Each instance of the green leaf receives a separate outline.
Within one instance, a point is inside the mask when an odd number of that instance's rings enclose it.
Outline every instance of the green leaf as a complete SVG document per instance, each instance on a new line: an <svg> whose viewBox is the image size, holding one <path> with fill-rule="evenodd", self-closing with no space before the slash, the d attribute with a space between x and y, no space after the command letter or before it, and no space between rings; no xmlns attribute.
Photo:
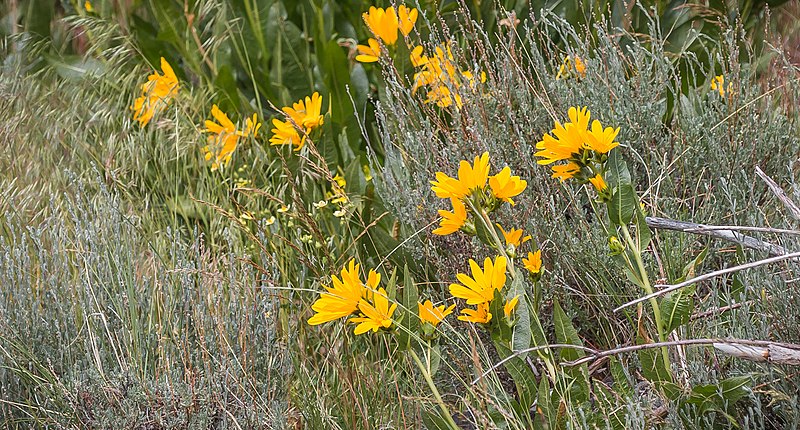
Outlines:
<svg viewBox="0 0 800 430"><path fill-rule="evenodd" d="M536 377L526 361L518 356L505 362L504 367L511 376L515 384L521 405L526 410L532 406L537 395ZM499 358L504 359L511 356L512 352L508 347L506 342L497 335L494 332L492 336Z"/></svg>
<svg viewBox="0 0 800 430"><path fill-rule="evenodd" d="M660 303L661 313L661 318L667 334L679 327L689 322L694 306L694 301L693 297L695 290L694 284L678 290L666 296Z"/></svg>
<svg viewBox="0 0 800 430"><path fill-rule="evenodd" d="M620 184L617 188L612 196L611 200L608 204L609 219L614 223L618 225L628 225L631 221L635 213L638 202L635 192L631 184Z"/></svg>
<svg viewBox="0 0 800 430"><path fill-rule="evenodd" d="M652 232L647 224L645 215L637 199L635 219L636 231L636 235L635 235L637 246L640 251L644 251L648 246L652 237Z"/></svg>
<svg viewBox="0 0 800 430"><path fill-rule="evenodd" d="M575 404L579 404L587 400L589 395L588 365L584 364L576 367L568 367L564 369L565 376L572 379L569 384L569 389L571 401ZM555 300L553 310L553 319L557 343L583 346L577 331L557 301ZM572 361L585 356L585 352L579 349L565 348L560 348L560 358L564 361Z"/></svg>
<svg viewBox="0 0 800 430"><path fill-rule="evenodd" d="M542 428L555 428L556 426L557 411L553 404L550 392L549 382L547 377L542 377L538 389L538 398L537 403L543 424Z"/></svg>
<svg viewBox="0 0 800 430"><path fill-rule="evenodd" d="M672 377L670 372L666 368L662 357L660 348L641 349L637 353L642 369L642 375L651 382L673 382ZM637 343L641 344L643 343L641 338L639 338Z"/></svg>
<svg viewBox="0 0 800 430"><path fill-rule="evenodd" d="M427 430L453 430L450 426L445 419L440 416L438 411L431 410L427 409L423 409L421 414L423 423Z"/></svg>
<svg viewBox="0 0 800 430"><path fill-rule="evenodd" d="M399 348L404 349L410 347L411 342L418 330L419 322L416 312L417 308L418 296L418 289L410 272L407 265L404 265L404 281L402 295L400 304L401 310L405 316L401 322L401 326L398 331L398 336Z"/></svg>
<svg viewBox="0 0 800 430"><path fill-rule="evenodd" d="M435 375L440 367L441 361L441 351L440 346L437 344L425 349L424 357L430 362L430 368L429 366L431 376Z"/></svg>
<svg viewBox="0 0 800 430"><path fill-rule="evenodd" d="M617 188L621 185L628 185L632 184L632 180L631 175L619 149L610 151L606 164L608 176L607 177L608 184L613 188Z"/></svg>
<svg viewBox="0 0 800 430"><path fill-rule="evenodd" d="M621 362L615 357L611 357L609 363L610 370L614 380L614 390L624 396L630 396L633 392L629 382L629 378L627 373Z"/></svg>
<svg viewBox="0 0 800 430"><path fill-rule="evenodd" d="M530 318L530 309L528 305L524 278L520 273L512 282L509 295L506 300L513 299L516 295L519 301L514 311L515 325L514 323L511 339L511 345L514 351L520 351L530 347L532 337L531 333ZM525 357L525 354L520 357Z"/></svg>
<svg viewBox="0 0 800 430"><path fill-rule="evenodd" d="M751 377L747 375L741 376L727 378L719 382L721 389L721 395L723 399L729 402L734 402L749 395L751 392L749 385L751 382Z"/></svg>

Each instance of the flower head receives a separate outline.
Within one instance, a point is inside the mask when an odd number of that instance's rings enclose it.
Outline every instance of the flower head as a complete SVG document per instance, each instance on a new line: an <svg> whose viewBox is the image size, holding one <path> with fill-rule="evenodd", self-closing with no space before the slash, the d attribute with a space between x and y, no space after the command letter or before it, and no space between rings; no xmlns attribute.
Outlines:
<svg viewBox="0 0 800 430"><path fill-rule="evenodd" d="M138 121L141 127L146 126L153 117L166 109L171 100L177 94L179 87L178 80L172 68L166 60L162 56L161 63L162 75L155 71L148 77L148 81L141 86L142 91L142 95L134 101L134 105L130 108L134 111L134 120Z"/></svg>
<svg viewBox="0 0 800 430"><path fill-rule="evenodd" d="M722 75L718 75L711 80L710 89L718 91L720 97L724 97L725 93L724 76ZM730 83L729 86L730 88Z"/></svg>
<svg viewBox="0 0 800 430"><path fill-rule="evenodd" d="M303 127L307 132L323 124L325 117L321 114L322 98L318 92L314 92L312 96L307 96L299 101L294 103L292 107L284 107L283 110L296 124Z"/></svg>
<svg viewBox="0 0 800 430"><path fill-rule="evenodd" d="M295 151L299 151L304 145L306 139L305 135L301 137L294 125L289 121L283 121L276 119L272 120L274 128L271 130L273 135L270 139L270 145L293 145Z"/></svg>
<svg viewBox="0 0 800 430"><path fill-rule="evenodd" d="M577 76L584 79L586 75L586 66L582 59L578 56L571 57L567 55L563 60L556 77L557 80L570 78L572 76Z"/></svg>
<svg viewBox="0 0 800 430"><path fill-rule="evenodd" d="M217 122L210 120L206 120L204 132L211 133L207 139L208 143L203 149L205 155L205 159L212 162L212 171L216 170L229 164L233 153L237 148L240 138L251 135L256 136L261 125L257 120L255 113L252 118L246 118L246 126L243 131L239 131L229 117L214 104L211 111L212 116Z"/></svg>
<svg viewBox="0 0 800 430"><path fill-rule="evenodd" d="M424 304L418 302L418 313L420 320L424 323L426 322L435 327L448 315L452 313L455 307L455 303L445 309L445 305L441 305L436 308L429 299Z"/></svg>
<svg viewBox="0 0 800 430"><path fill-rule="evenodd" d="M463 202L455 198L450 198L453 206L453 212L443 210L439 210L438 213L442 218L440 222L440 227L434 230L433 233L439 235L448 235L459 231L464 225L467 219L467 215L466 208Z"/></svg>
<svg viewBox="0 0 800 430"><path fill-rule="evenodd" d="M457 279L464 285L456 284L450 284L449 289L450 293L455 297L467 300L467 304L473 305L491 302L494 296L494 291L502 289L506 282L506 271L507 261L505 257L499 256L493 261L487 257L484 262L484 270L481 269L477 262L471 259L469 261L472 277L462 273L457 274Z"/></svg>
<svg viewBox="0 0 800 430"><path fill-rule="evenodd" d="M523 258L523 265L532 275L536 275L540 273L542 267L541 250L538 250L534 253L529 252L527 258Z"/></svg>
<svg viewBox="0 0 800 430"><path fill-rule="evenodd" d="M555 165L551 167L553 172L552 177L560 179L562 182L567 179L574 177L580 170L580 166L572 161L567 164L563 165Z"/></svg>
<svg viewBox="0 0 800 430"><path fill-rule="evenodd" d="M492 318L492 315L489 311L489 307L488 303L485 303L477 305L476 309L472 309L468 308L461 311L461 315L457 316L459 320L468 322L486 324L490 322Z"/></svg>
<svg viewBox="0 0 800 430"><path fill-rule="evenodd" d="M366 45L358 45L357 48L359 55L356 56L356 60L360 62L369 63L378 61L381 53L381 49L380 45L376 39L369 38Z"/></svg>
<svg viewBox="0 0 800 430"><path fill-rule="evenodd" d="M603 128L599 120L594 120L592 123L591 131L588 132L585 147L598 153L605 154L620 144L614 141L619 132L619 128L613 129L615 128L609 127Z"/></svg>
<svg viewBox="0 0 800 430"><path fill-rule="evenodd" d="M399 22L394 7L390 7L385 9L372 6L368 12L361 14L367 26L372 33L383 41L387 45L394 45L398 37Z"/></svg>
<svg viewBox="0 0 800 430"><path fill-rule="evenodd" d="M511 176L511 170L507 165L497 174L489 178L489 184L495 197L512 205L514 205L514 201L510 198L516 196L523 192L527 186L527 181L521 180L519 176Z"/></svg>
<svg viewBox="0 0 800 430"><path fill-rule="evenodd" d="M531 239L530 235L523 237L523 229L509 229L509 231L505 231L500 224L496 224L499 227L504 238L507 246L513 245L516 248L520 247L522 244Z"/></svg>
<svg viewBox="0 0 800 430"><path fill-rule="evenodd" d="M371 292L371 300L362 299L358 304L358 309L362 314L362 316L351 318L348 322L357 323L354 333L357 335L365 333L371 330L375 332L381 329L389 329L393 323L392 316L398 305L395 303L390 306L387 294L383 287Z"/></svg>
<svg viewBox="0 0 800 430"><path fill-rule="evenodd" d="M515 296L514 298L506 302L503 307L504 313L507 318L511 316L512 313L515 309L517 305L519 300L519 296Z"/></svg>
<svg viewBox="0 0 800 430"><path fill-rule="evenodd" d="M549 134L545 134L542 140L537 143L536 148L541 150L534 155L543 158L537 161L538 164L550 164L557 161L568 160L574 156L579 154L584 147L590 115L587 107L580 109L572 107L567 111L571 121L563 125L556 121L556 127L552 130L553 136Z"/></svg>
<svg viewBox="0 0 800 430"><path fill-rule="evenodd" d="M472 190L484 188L488 179L489 165L489 156L488 152L484 152L481 156L476 156L472 165L465 160L461 160L458 172L458 179L452 178L441 172L436 173L436 181L431 181L433 186L432 189L439 198L451 198L460 199L468 195Z"/></svg>
<svg viewBox="0 0 800 430"><path fill-rule="evenodd" d="M351 260L348 266L341 270L341 280L335 275L332 276L333 288L323 285L327 292L322 292L319 299L311 307L317 313L308 320L308 324L312 325L316 325L331 321L348 316L353 313L358 309L363 293L363 287L359 275L359 265L355 264L355 260Z"/></svg>
<svg viewBox="0 0 800 430"><path fill-rule="evenodd" d="M418 17L418 10L415 8L409 8L404 5L400 5L397 10L398 14L399 28L400 32L405 36L409 34L413 28Z"/></svg>
<svg viewBox="0 0 800 430"><path fill-rule="evenodd" d="M607 189L607 185L603 178L601 174L598 174L593 177L589 179L589 181L595 188L598 192L602 192L606 190Z"/></svg>

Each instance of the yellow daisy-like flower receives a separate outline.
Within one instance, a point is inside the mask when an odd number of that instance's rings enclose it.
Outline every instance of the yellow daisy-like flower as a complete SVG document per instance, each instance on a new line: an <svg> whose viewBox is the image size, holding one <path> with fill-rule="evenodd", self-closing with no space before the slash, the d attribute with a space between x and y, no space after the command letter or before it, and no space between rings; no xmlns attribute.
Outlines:
<svg viewBox="0 0 800 430"><path fill-rule="evenodd" d="M425 65L429 60L427 56L423 52L424 50L422 46L415 46L410 53L410 58L411 62L414 67L420 67Z"/></svg>
<svg viewBox="0 0 800 430"><path fill-rule="evenodd" d="M86 0L84 3L84 7L86 11L86 12L91 13L95 12L93 6L89 0Z"/></svg>
<svg viewBox="0 0 800 430"><path fill-rule="evenodd" d="M585 78L586 74L586 66L582 59L578 56L570 57L571 56L566 56L563 61L556 76L557 80L565 79L569 78L574 75L573 71L581 78Z"/></svg>
<svg viewBox="0 0 800 430"><path fill-rule="evenodd" d="M523 258L523 264L525 268L533 275L539 274L541 272L542 266L541 250L538 250L534 253L529 252L527 258Z"/></svg>
<svg viewBox="0 0 800 430"><path fill-rule="evenodd" d="M468 322L486 324L490 322L492 318L492 315L489 311L489 307L488 303L485 303L477 305L476 309L472 309L468 308L461 311L461 315L457 316L459 320Z"/></svg>
<svg viewBox="0 0 800 430"><path fill-rule="evenodd" d="M317 313L308 320L308 324L312 325L316 325L331 321L348 316L359 309L359 305L363 295L363 287L359 275L359 265L355 263L355 260L351 260L347 266L341 270L341 280L335 275L332 276L333 288L323 285L327 292L322 292L319 299L311 307Z"/></svg>
<svg viewBox="0 0 800 430"><path fill-rule="evenodd" d="M599 120L594 120L592 123L591 131L588 132L585 147L598 153L603 154L607 153L611 150L619 145L619 143L614 141L618 134L620 129L609 127L603 128Z"/></svg>
<svg viewBox="0 0 800 430"><path fill-rule="evenodd" d="M395 303L390 306L386 291L382 288L370 293L372 303L363 299L358 303L358 310L364 315L351 318L348 322L357 323L354 333L358 335L371 331L376 332L381 329L389 329L393 323L392 316L398 305Z"/></svg>
<svg viewBox="0 0 800 430"><path fill-rule="evenodd" d="M359 55L356 56L356 60L360 62L369 63L378 61L381 53L381 48L379 42L373 38L369 38L367 42L368 46L362 45L358 45L357 48Z"/></svg>
<svg viewBox="0 0 800 430"><path fill-rule="evenodd" d="M241 131L237 129L235 125L224 112L221 111L215 103L212 107L211 114L218 122L207 120L204 122L206 127L203 131L212 134L207 138L208 144L203 149L206 161L212 161L212 172L229 164L233 153L237 148L240 138L251 135L256 136L261 126L255 113L252 118L247 118L245 130Z"/></svg>
<svg viewBox="0 0 800 430"><path fill-rule="evenodd" d="M387 45L394 45L398 37L399 22L394 7L390 7L384 10L383 8L377 8L372 6L368 12L361 14L367 26L372 33L383 41Z"/></svg>
<svg viewBox="0 0 800 430"><path fill-rule="evenodd" d="M501 200L509 203L513 206L514 202L511 198L520 194L527 188L527 181L521 180L519 176L512 176L510 168L506 166L497 174L488 179L489 184L495 197Z"/></svg>
<svg viewBox="0 0 800 430"><path fill-rule="evenodd" d="M547 134L543 135L543 140L537 143L536 148L541 150L534 155L542 158L536 163L546 165L557 161L568 160L574 156L579 155L587 139L590 114L587 107L580 109L572 107L567 111L571 121L563 125L558 122L552 132L554 136Z"/></svg>
<svg viewBox="0 0 800 430"><path fill-rule="evenodd" d="M595 188L598 192L601 192L607 189L607 185L602 176L602 175L598 174L593 177L589 179L589 181Z"/></svg>
<svg viewBox="0 0 800 430"><path fill-rule="evenodd" d="M305 135L301 137L294 125L289 121L282 121L277 119L273 119L273 124L275 128L271 129L273 135L270 139L270 144L274 146L277 145L294 145L294 151L299 151L304 145L306 139Z"/></svg>
<svg viewBox="0 0 800 430"><path fill-rule="evenodd" d="M162 57L161 62L162 75L156 71L152 74L148 76L148 81L141 86L142 95L134 101L134 105L130 108L134 111L134 120L139 122L140 127L145 127L154 116L164 111L167 107L171 100L177 93L179 89L179 82L170 64Z"/></svg>
<svg viewBox="0 0 800 430"><path fill-rule="evenodd" d="M294 103L292 107L284 107L283 111L292 118L297 125L301 126L308 132L312 129L322 125L324 121L324 115L321 114L322 98L318 92L314 92L312 96L306 96L305 99Z"/></svg>
<svg viewBox="0 0 800 430"><path fill-rule="evenodd" d="M418 17L418 10L415 8L409 8L404 5L400 5L397 10L398 14L399 30L405 37L413 30L415 24Z"/></svg>
<svg viewBox="0 0 800 430"><path fill-rule="evenodd" d="M456 284L450 284L449 289L450 293L455 297L465 299L469 305L481 304L490 302L494 296L494 291L502 289L506 282L506 271L507 261L505 257L499 256L493 261L487 257L484 262L484 268L482 271L477 262L471 259L469 261L472 273L472 277L462 273L457 274L457 279L464 285Z"/></svg>
<svg viewBox="0 0 800 430"><path fill-rule="evenodd" d="M569 179L575 176L580 170L580 166L573 162L571 162L565 165L555 165L550 168L553 170L552 178L558 178L563 182L564 180Z"/></svg>
<svg viewBox="0 0 800 430"><path fill-rule="evenodd" d="M531 239L530 235L523 237L523 229L510 229L509 231L505 231L500 224L497 224L498 228L500 228L502 234L505 240L507 246L512 245L517 248L527 241Z"/></svg>
<svg viewBox="0 0 800 430"><path fill-rule="evenodd" d="M439 198L451 198L460 199L468 195L472 190L484 188L488 179L489 165L489 157L488 152L484 152L480 157L476 156L472 165L465 160L461 160L458 175L458 179L452 178L441 172L436 173L436 181L431 181L432 189Z"/></svg>
<svg viewBox="0 0 800 430"><path fill-rule="evenodd" d="M504 313L506 317L510 317L512 313L515 309L517 305L519 300L519 296L515 296L514 298L508 301L504 304Z"/></svg>
<svg viewBox="0 0 800 430"><path fill-rule="evenodd" d="M426 322L435 327L447 316L452 313L455 307L455 303L445 309L445 305L441 305L436 308L429 299L424 304L418 302L418 313L420 320L424 323Z"/></svg>
<svg viewBox="0 0 800 430"><path fill-rule="evenodd" d="M437 211L442 218L440 222L440 227L434 230L433 233L439 235L448 235L459 231L464 225L467 219L467 212L464 203L455 198L450 198L453 206L453 212L442 210Z"/></svg>

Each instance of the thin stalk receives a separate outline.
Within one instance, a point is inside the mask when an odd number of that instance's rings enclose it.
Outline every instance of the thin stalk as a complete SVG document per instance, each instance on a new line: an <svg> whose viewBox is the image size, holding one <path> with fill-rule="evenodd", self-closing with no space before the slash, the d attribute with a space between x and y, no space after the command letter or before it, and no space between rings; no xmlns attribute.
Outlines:
<svg viewBox="0 0 800 430"><path fill-rule="evenodd" d="M449 411L433 381L428 367L422 362L412 347L409 350L411 356L423 375L445 419L450 427L454 430L460 430L460 427L456 424Z"/></svg>
<svg viewBox="0 0 800 430"><path fill-rule="evenodd" d="M635 260L642 286L647 294L650 295L654 292L649 280L649 278L642 259L641 251L631 237L629 229L626 225L621 225L622 232L625 240L628 246L632 251ZM652 308L659 339L660 342L666 342L666 335L658 302L655 297L650 297L649 302ZM667 372L671 375L670 363L667 346L663 346L661 349L662 358Z"/></svg>

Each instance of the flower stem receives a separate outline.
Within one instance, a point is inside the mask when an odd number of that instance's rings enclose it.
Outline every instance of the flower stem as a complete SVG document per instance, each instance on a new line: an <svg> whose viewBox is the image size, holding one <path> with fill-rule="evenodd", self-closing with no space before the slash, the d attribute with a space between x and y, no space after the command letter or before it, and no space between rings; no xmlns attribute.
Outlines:
<svg viewBox="0 0 800 430"><path fill-rule="evenodd" d="M412 347L409 350L411 356L422 373L442 413L444 418L452 429L453 430L459 430L460 428L455 422L441 396L432 379L430 370L420 359Z"/></svg>
<svg viewBox="0 0 800 430"><path fill-rule="evenodd" d="M627 226L620 225L625 240L634 257L639 274L637 276L640 280L645 293L649 295L653 293L653 289L650 284L648 274L644 265L640 250L632 238L629 230ZM665 329L661 315L659 304L654 296L648 300L652 308L659 339L660 342L666 342L666 337ZM671 375L670 362L667 347L661 347L661 354L667 372Z"/></svg>

